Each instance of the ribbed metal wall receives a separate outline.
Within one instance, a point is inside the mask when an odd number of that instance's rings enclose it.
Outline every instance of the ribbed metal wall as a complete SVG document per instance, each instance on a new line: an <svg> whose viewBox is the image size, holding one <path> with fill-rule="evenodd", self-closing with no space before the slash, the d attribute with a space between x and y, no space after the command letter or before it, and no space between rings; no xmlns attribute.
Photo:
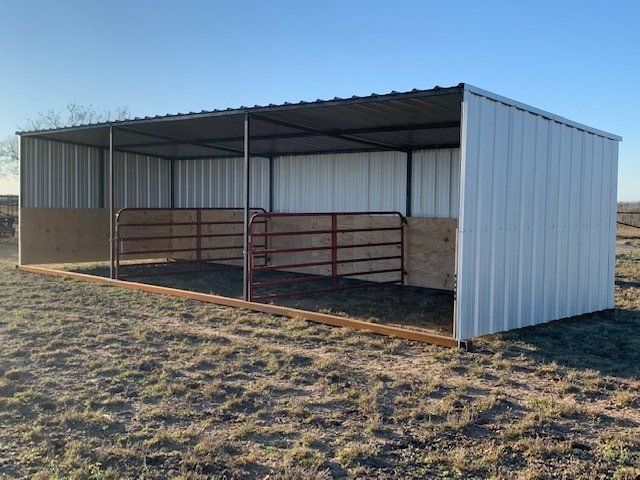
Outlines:
<svg viewBox="0 0 640 480"><path fill-rule="evenodd" d="M115 176L114 185L114 193L116 208L133 207L144 207L149 208L170 206L170 161L148 156L116 152L114 159ZM106 158L109 152L104 152Z"/></svg>
<svg viewBox="0 0 640 480"><path fill-rule="evenodd" d="M368 153L278 157L274 159L274 210L284 212L339 211L359 211L390 210L404 212L406 204L406 154L399 152L374 152Z"/></svg>
<svg viewBox="0 0 640 480"><path fill-rule="evenodd" d="M23 163L22 178L21 204L25 207L69 208L99 208L104 200L101 195L104 191L100 180L103 163L99 149L64 144L25 137L22 144L21 157Z"/></svg>
<svg viewBox="0 0 640 480"><path fill-rule="evenodd" d="M108 186L108 151L101 152L100 149L24 137L22 145L21 158L23 164L22 193L23 207L48 208L104 208L109 206L106 194ZM117 208L125 207L165 207L170 205L169 174L170 163L166 160L139 155L126 154L117 152L114 157L115 171L115 180L114 189Z"/></svg>
<svg viewBox="0 0 640 480"><path fill-rule="evenodd" d="M413 165L412 176L412 216L436 217L445 218L457 218L459 206L460 153L459 148L440 149L417 151L413 153L412 161Z"/></svg>
<svg viewBox="0 0 640 480"><path fill-rule="evenodd" d="M396 210L404 213L406 201L406 154L399 152L372 152L370 153L277 157L273 159L274 210L286 212L301 211ZM23 198L25 207L66 208L102 208L108 206L108 150L72 145L25 137L23 141ZM174 162L174 201L176 207L241 207L243 192L242 174L243 162L241 157L230 159L182 160ZM416 216L456 217L458 208L459 148L413 152L412 214ZM170 207L170 161L153 157L115 152L115 183L114 188L116 208L129 207ZM269 161L264 158L253 158L252 163L251 197L253 206L269 208Z"/></svg>
<svg viewBox="0 0 640 480"><path fill-rule="evenodd" d="M486 96L466 91L463 107L461 166L461 208L459 224L456 325L456 338L461 339L526 326L613 307L615 252L615 219L618 142L612 138L588 132L562 122Z"/></svg>
<svg viewBox="0 0 640 480"><path fill-rule="evenodd" d="M183 160L174 162L174 199L176 207L197 207L224 208L243 207L243 158L229 158L227 159ZM268 159L260 158L251 158L251 203L253 207L261 207L267 209L269 205L269 164Z"/></svg>

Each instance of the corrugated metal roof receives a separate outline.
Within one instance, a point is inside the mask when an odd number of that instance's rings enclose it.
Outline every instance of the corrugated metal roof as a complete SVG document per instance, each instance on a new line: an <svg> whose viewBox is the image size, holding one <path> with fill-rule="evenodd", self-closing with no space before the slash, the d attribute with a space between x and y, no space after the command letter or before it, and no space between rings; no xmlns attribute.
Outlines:
<svg viewBox="0 0 640 480"><path fill-rule="evenodd" d="M285 102L281 104L255 105L252 107L245 106L224 108L224 109L203 110L199 112L185 112L179 113L140 117L136 117L129 119L74 125L61 128L43 129L16 132L16 135L28 135L38 133L42 134L74 129L81 129L89 127L132 124L152 120L157 120L174 119L184 117L188 117L193 118L201 115L243 113L251 111L274 109L285 109L292 106L327 104L338 102L345 104L355 101L372 99L381 100L391 97L405 97L411 95L419 95L434 92L445 92L451 90L459 90L463 88L465 84L461 83L454 87L445 87L435 86L431 89L415 89L405 92L392 91L387 93L381 94L374 93L364 96L358 96L354 95L347 98L335 97L332 99L317 99L314 101Z"/></svg>
<svg viewBox="0 0 640 480"><path fill-rule="evenodd" d="M233 108L150 117L49 130L18 132L22 135L101 148L108 147L110 126L116 127L116 149L127 152L179 159L239 156L243 150L243 122L246 113L252 113L252 154L259 156L274 156L319 153L336 153L375 150L402 150L459 145L459 128L461 103L464 85L452 87L373 94L366 96L281 104Z"/></svg>
<svg viewBox="0 0 640 480"><path fill-rule="evenodd" d="M17 134L55 141L100 148L108 148L110 126L115 128L117 151L175 159L215 158L222 157L232 158L243 154L243 123L245 114L250 113L252 118L251 147L253 156L274 156L390 150L394 151L457 147L460 143L460 127L461 105L464 91L469 91L583 130L616 140L622 140L617 136L592 128L461 83L457 86L376 94L291 103L247 106L164 115L38 131L21 132Z"/></svg>

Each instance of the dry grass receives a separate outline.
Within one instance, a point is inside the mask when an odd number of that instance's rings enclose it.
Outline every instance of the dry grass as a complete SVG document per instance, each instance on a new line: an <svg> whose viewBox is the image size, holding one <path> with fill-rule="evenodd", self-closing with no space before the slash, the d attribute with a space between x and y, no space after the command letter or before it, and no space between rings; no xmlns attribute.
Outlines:
<svg viewBox="0 0 640 480"><path fill-rule="evenodd" d="M639 478L640 468L640 288L618 286L616 315L596 314L481 340L473 352L467 353L190 301L22 273L14 269L15 242L0 242L0 392L0 478L282 478L297 479L348 478ZM628 278L640 278L638 257L619 257L618 269Z"/></svg>

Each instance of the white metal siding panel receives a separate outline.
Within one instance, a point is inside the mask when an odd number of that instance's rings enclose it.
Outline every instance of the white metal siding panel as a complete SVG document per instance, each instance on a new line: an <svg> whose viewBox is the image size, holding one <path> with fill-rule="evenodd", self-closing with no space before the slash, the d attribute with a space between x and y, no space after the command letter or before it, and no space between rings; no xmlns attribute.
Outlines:
<svg viewBox="0 0 640 480"><path fill-rule="evenodd" d="M459 202L459 196L460 148L450 148L448 149L441 149L414 151L412 161L413 166L412 175L412 216L419 216L449 218L457 218Z"/></svg>
<svg viewBox="0 0 640 480"><path fill-rule="evenodd" d="M166 207L170 206L170 192L169 187L170 179L170 162L166 160L147 156L116 152L114 156L115 181L114 186L115 203L117 209L128 207L149 208Z"/></svg>
<svg viewBox="0 0 640 480"><path fill-rule="evenodd" d="M21 158L24 170L22 198L24 207L55 208L103 208L107 206L106 196L108 168L107 170L108 152L102 153L100 149L24 137ZM117 207L156 207L169 205L169 162L158 158L130 154L116 153L114 158L115 166L115 195Z"/></svg>
<svg viewBox="0 0 640 480"><path fill-rule="evenodd" d="M101 152L97 149L25 137L21 154L21 160L24 166L24 173L22 197L23 206L28 207L63 208L98 208L101 202L100 191Z"/></svg>
<svg viewBox="0 0 640 480"><path fill-rule="evenodd" d="M613 295L615 252L615 221L618 144L616 140L598 135L467 90L463 107L463 144L461 154L461 204L458 251L458 286L456 318L456 338L463 339L613 307Z"/></svg>
<svg viewBox="0 0 640 480"><path fill-rule="evenodd" d="M227 159L181 160L175 162L174 173L174 191L175 207L239 208L243 206L243 158L225 158ZM251 158L251 203L253 207L268 208L269 198L269 163L267 158Z"/></svg>
<svg viewBox="0 0 640 480"><path fill-rule="evenodd" d="M333 154L302 156L286 156L274 158L274 210L282 212L363 211L388 210L404 212L406 204L406 154L401 152L371 152L354 154Z"/></svg>

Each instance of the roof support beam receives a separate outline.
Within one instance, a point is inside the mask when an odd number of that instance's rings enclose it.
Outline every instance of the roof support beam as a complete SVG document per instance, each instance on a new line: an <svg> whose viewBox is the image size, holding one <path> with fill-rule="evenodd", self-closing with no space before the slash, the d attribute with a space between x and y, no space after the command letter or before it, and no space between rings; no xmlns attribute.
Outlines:
<svg viewBox="0 0 640 480"><path fill-rule="evenodd" d="M72 141L58 139L45 136L37 135L30 135L22 137L24 138L34 139L52 142L62 144L72 145L77 146L89 148L102 149L109 149L109 145L106 146L102 145L91 144ZM141 152L129 150L125 148L114 146L113 151L120 153L127 153L135 155L146 155L158 158L169 158L165 156L156 154L150 155Z"/></svg>
<svg viewBox="0 0 640 480"><path fill-rule="evenodd" d="M336 138L343 140L370 146L376 147L380 150L405 151L405 149L400 146L374 141L362 139L351 135L337 134L330 133L294 123L280 120L273 119L259 115L254 114L254 118L269 123L303 131L320 135Z"/></svg>
<svg viewBox="0 0 640 480"><path fill-rule="evenodd" d="M276 153L271 152L256 154L258 153L251 153L254 156L263 158L289 156L297 156L314 155L347 153L360 153L380 151L380 148L374 148L357 147L350 149L328 150L293 151ZM228 158L238 158L238 155L202 155L198 156L180 156L172 157L172 159L177 161L184 160L197 160L217 158L221 159ZM410 148L414 151L423 150L430 150L448 148L458 148L460 143L445 143L444 144L417 146ZM404 149L400 151L406 152L408 150ZM255 139L252 136L252 141Z"/></svg>
<svg viewBox="0 0 640 480"><path fill-rule="evenodd" d="M409 124L390 126L368 127L337 130L339 129L296 132L264 135L256 135L252 137L252 141L263 141L324 136L345 135L379 133L385 133L407 131L444 129L460 127L460 121L449 121L447 122L440 122ZM200 138L194 139L191 141L205 143L209 145L214 145L220 143L224 143L243 142L243 136L232 136L234 137L210 138ZM157 147L155 146L179 145L185 143L182 141L168 141L166 142L157 142L135 143L123 144L122 146L128 148Z"/></svg>
<svg viewBox="0 0 640 480"><path fill-rule="evenodd" d="M213 150L231 152L242 156L242 151L237 149L226 147L209 145L208 143L185 139L181 139L176 137L143 131L127 127L119 126L114 128L134 134L173 142L179 142L179 144L191 145L206 148Z"/></svg>

